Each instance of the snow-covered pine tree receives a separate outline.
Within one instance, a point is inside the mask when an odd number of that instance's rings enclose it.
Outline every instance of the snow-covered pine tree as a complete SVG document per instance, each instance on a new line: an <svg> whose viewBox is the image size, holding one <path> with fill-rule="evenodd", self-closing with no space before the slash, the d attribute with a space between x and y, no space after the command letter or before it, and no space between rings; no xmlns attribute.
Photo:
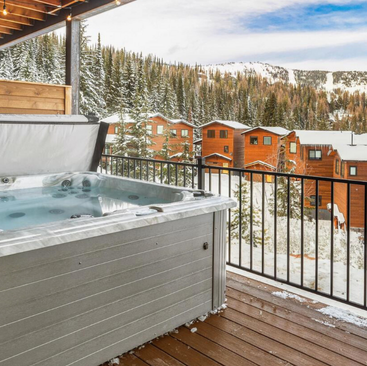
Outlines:
<svg viewBox="0 0 367 366"><path fill-rule="evenodd" d="M123 70L123 94L122 92L123 100L123 105L127 112L131 111L134 106L136 85L136 80L135 65L133 64L132 55L126 55L125 64Z"/></svg>
<svg viewBox="0 0 367 366"><path fill-rule="evenodd" d="M241 186L237 185L234 194L235 199L239 202L239 206L231 211L231 231L232 239L237 239L238 241L240 234L242 239L242 243L251 244L251 219L250 221L251 213L251 206L252 208L252 242L254 246L261 245L262 243L262 229L261 212L257 205L251 202L250 189L250 182L244 181ZM267 230L265 230L264 235L265 242L269 241ZM240 222L241 224L241 233L240 230Z"/></svg>
<svg viewBox="0 0 367 366"><path fill-rule="evenodd" d="M12 56L11 51L8 47L7 49L0 51L0 65L1 63L0 72L0 79L11 80L14 78L14 71L13 73L14 67L13 60Z"/></svg>

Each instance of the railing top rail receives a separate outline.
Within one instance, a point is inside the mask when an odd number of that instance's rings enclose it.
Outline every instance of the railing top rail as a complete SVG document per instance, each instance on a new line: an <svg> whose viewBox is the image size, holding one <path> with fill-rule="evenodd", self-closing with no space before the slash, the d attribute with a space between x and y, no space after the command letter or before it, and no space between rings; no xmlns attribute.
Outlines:
<svg viewBox="0 0 367 366"><path fill-rule="evenodd" d="M127 156L112 154L102 154L102 157L114 158L121 159L127 159L132 160L149 162L156 163L169 164L176 165L194 167L192 168L197 167L197 164L192 163L176 162L168 160L164 160L148 158L144 158Z"/></svg>

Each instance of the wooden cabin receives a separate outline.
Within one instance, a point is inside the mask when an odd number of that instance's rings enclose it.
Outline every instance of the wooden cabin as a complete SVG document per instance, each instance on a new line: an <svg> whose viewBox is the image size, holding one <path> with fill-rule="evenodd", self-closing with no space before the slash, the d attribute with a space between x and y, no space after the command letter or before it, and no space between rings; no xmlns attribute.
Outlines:
<svg viewBox="0 0 367 366"><path fill-rule="evenodd" d="M281 165L283 170L297 174L324 177L334 177L334 167L333 144L337 143L347 145L351 140L351 132L347 131L321 131L299 130L295 130L280 139L280 155ZM319 182L319 192L318 203L322 214L328 215L327 211L327 207L331 200L331 186L329 182ZM314 180L305 180L305 198L306 196L305 207L316 207L316 186Z"/></svg>
<svg viewBox="0 0 367 366"><path fill-rule="evenodd" d="M189 154L193 155L193 145L194 125L183 119L170 119L159 113L150 114L146 127L153 143L149 148L157 153L161 151L166 140L167 133L169 134L168 139L168 143L171 150L170 155L172 160L180 160L180 156L184 151L186 145L189 149ZM112 151L112 147L120 128L120 115L113 115L102 120L102 121L110 124L106 142L107 144L106 151ZM127 129L131 128L136 122L130 115L126 114L122 117ZM158 154L153 158L162 159L162 157Z"/></svg>
<svg viewBox="0 0 367 366"><path fill-rule="evenodd" d="M256 127L241 133L244 137L244 167L247 169L274 171L278 170L279 160L279 145L281 137L289 133L289 131L280 127Z"/></svg>
<svg viewBox="0 0 367 366"><path fill-rule="evenodd" d="M244 165L244 140L241 133L249 129L250 127L239 122L231 121L215 120L199 127L202 129L202 157L205 158L205 163L209 165L225 167L231 167L242 168Z"/></svg>
<svg viewBox="0 0 367 366"><path fill-rule="evenodd" d="M367 145L334 145L333 164L333 177L338 178L362 181L367 181ZM365 194L365 190L362 185L350 184L350 228L356 228L363 229L364 225L365 211L364 213ZM335 183L334 188L334 203L337 207L337 210L342 213L346 224L349 219L347 209L347 184Z"/></svg>

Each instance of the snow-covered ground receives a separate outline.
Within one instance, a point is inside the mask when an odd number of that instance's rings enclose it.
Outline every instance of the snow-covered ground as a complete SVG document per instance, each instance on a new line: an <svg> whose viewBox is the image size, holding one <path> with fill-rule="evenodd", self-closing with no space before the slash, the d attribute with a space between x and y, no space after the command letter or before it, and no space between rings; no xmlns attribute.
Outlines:
<svg viewBox="0 0 367 366"><path fill-rule="evenodd" d="M360 233L351 231L350 236L350 300L359 303L363 303L364 285L364 244ZM318 241L318 291L330 294L331 252L331 220L319 220ZM347 288L347 232L333 230L334 239L333 288L334 295L345 299ZM304 219L304 260L303 285L315 290L316 259L315 261L316 225L314 220ZM266 237L264 251L264 273L274 276L274 218L269 211L269 200L273 192L274 184L265 184L265 223ZM289 261L290 275L290 281L297 284L301 284L301 220L290 219L290 257ZM287 279L287 217L277 217L277 253L276 258L277 266L276 270L277 278ZM207 173L206 178L206 189L227 196L234 197L234 192L237 188L239 183L239 177L231 175L231 188L229 184L229 176L221 173L219 185L219 174L212 174L210 179ZM250 243L243 239L241 243L241 266L250 268ZM252 264L254 270L261 271L262 265L262 246L252 247ZM231 237L231 262L239 265L240 251L239 240ZM253 204L261 210L262 202L262 184L254 181ZM254 230L261 230L261 228L254 228ZM260 237L262 232L257 232Z"/></svg>

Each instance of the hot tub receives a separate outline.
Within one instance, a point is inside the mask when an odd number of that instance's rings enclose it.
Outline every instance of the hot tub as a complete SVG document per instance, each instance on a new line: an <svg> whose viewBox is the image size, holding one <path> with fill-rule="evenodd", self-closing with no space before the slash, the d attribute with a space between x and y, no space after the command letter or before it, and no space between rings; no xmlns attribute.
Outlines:
<svg viewBox="0 0 367 366"><path fill-rule="evenodd" d="M0 175L0 230L0 317L0 366L64 366L68 365L89 366L97 365L179 326L223 304L225 287L225 230L227 209L235 205L232 200L203 192L86 172L72 172L22 176Z"/></svg>

